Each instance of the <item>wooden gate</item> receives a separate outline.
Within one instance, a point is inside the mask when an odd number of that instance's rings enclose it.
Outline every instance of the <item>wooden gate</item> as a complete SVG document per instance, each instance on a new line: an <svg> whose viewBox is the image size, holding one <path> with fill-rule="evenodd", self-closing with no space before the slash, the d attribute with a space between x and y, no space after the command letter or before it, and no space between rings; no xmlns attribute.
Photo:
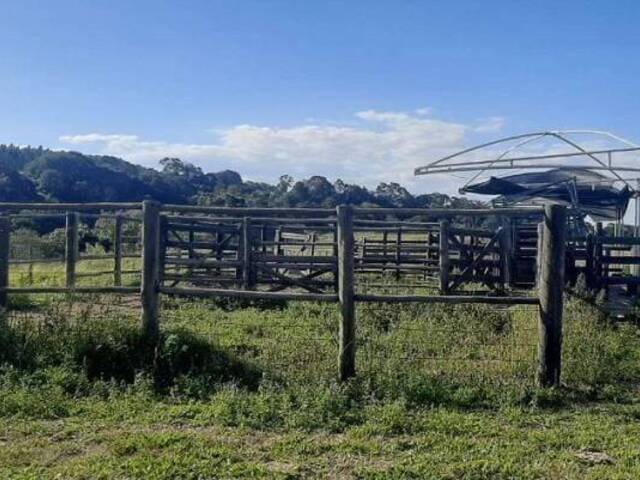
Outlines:
<svg viewBox="0 0 640 480"><path fill-rule="evenodd" d="M161 221L161 281L171 287L183 282L200 287L221 288L232 286L248 290L259 289L269 292L277 292L292 288L315 293L323 293L327 290L334 291L336 287L336 261L335 221L324 221L324 225L313 226L289 224L286 220L239 218L165 217Z"/></svg>

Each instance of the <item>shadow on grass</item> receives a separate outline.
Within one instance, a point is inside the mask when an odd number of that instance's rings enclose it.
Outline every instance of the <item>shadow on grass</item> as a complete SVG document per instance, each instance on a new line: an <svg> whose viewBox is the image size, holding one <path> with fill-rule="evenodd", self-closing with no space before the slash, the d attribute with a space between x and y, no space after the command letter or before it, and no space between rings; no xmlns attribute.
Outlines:
<svg viewBox="0 0 640 480"><path fill-rule="evenodd" d="M24 321L12 325L0 319L0 364L22 371L29 372L59 366L63 366L84 372L88 380L112 381L119 384L131 384L141 375L152 379L156 393L167 393L178 384L190 394L198 396L205 396L223 384L231 383L249 390L256 390L264 374L263 370L248 362L240 360L211 342L192 332L182 329L163 332L152 342L142 334L139 327L130 320L105 318L93 320L75 320L58 319L54 322Z"/></svg>

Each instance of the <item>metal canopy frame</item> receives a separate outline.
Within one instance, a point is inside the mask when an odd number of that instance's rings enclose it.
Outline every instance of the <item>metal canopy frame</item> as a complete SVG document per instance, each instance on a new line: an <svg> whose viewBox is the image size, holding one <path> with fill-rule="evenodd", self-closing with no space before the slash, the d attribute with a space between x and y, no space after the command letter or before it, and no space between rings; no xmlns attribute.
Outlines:
<svg viewBox="0 0 640 480"><path fill-rule="evenodd" d="M640 151L640 145L607 131L606 130L556 130L533 132L501 138L462 150L415 169L414 175L453 174L460 172L473 173L460 189L463 189L487 172L518 170L544 170L559 169L568 171L575 170L590 170L596 172L608 172L611 177L608 181L615 183L620 182L629 188L635 198L635 221L634 236L640 236L640 167L630 166L627 160L624 165L615 165L614 158L615 154L626 154ZM569 151L562 153L544 153L537 155L527 155L511 156L524 147L549 139L557 139L560 143L571 147ZM593 149L585 148L569 137L575 135L587 135L621 143L620 147ZM499 145L515 142L496 156L480 160L464 160L465 155ZM570 160L583 156L591 162L580 166L563 163L563 160ZM622 217L615 222L617 232L621 231ZM624 172L638 174L625 178L620 174ZM557 160L557 163L547 163L551 160Z"/></svg>
<svg viewBox="0 0 640 480"><path fill-rule="evenodd" d="M427 165L415 169L415 175L425 175L460 172L477 172L464 184L466 186L487 171L538 169L584 169L609 172L613 177L635 191L635 181L633 185L620 175L621 172L631 172L640 174L640 167L635 167L623 165L615 166L613 162L613 155L623 153L630 153L640 151L640 145L636 144L609 132L596 130L565 130L557 131L532 132L503 138L468 148L437 160ZM513 153L525 146L549 138L556 139L571 147L571 151L564 153L557 153L508 157ZM567 136L576 134L586 134L603 137L622 143L626 146L622 148L598 149L586 149ZM489 147L514 141L518 141L494 158L484 160L462 161L459 159L469 153L485 149ZM574 166L561 163L553 164L543 162L556 159L561 160L576 157L586 157L591 160L591 164L580 166ZM606 161L600 159L597 155L606 155Z"/></svg>

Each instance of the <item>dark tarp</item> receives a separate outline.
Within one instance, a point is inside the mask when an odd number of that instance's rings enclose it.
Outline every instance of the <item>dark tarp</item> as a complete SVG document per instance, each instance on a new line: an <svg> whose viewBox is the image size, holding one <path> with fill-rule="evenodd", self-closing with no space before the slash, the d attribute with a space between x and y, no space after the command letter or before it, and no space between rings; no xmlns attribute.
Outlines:
<svg viewBox="0 0 640 480"><path fill-rule="evenodd" d="M614 187L614 180L598 173L584 169L574 169L568 170L554 169L548 171L521 174L497 178L491 177L485 181L470 185L461 189L461 193L473 193L499 196L498 202L512 204L539 204L551 202L561 203L575 207L597 220L615 220L619 215L623 216L632 193L626 186L622 189Z"/></svg>

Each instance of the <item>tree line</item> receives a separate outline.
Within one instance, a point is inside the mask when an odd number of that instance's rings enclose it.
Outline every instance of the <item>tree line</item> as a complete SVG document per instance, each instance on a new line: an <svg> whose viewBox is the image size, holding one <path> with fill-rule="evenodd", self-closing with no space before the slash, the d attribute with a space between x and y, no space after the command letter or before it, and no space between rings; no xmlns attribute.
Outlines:
<svg viewBox="0 0 640 480"><path fill-rule="evenodd" d="M322 175L296 180L288 175L282 175L276 184L246 181L235 171L204 172L201 168L177 158L165 158L159 161L160 169L146 168L113 156L89 155L71 151L56 151L39 147L20 147L13 145L0 145L0 201L45 201L76 202L117 201L128 202L152 198L165 203L197 204L202 205L256 207L333 207L339 204L351 204L364 206L437 208L446 207L466 208L480 206L479 202L438 193L414 195L398 183L380 183L374 190L339 180L332 182Z"/></svg>

